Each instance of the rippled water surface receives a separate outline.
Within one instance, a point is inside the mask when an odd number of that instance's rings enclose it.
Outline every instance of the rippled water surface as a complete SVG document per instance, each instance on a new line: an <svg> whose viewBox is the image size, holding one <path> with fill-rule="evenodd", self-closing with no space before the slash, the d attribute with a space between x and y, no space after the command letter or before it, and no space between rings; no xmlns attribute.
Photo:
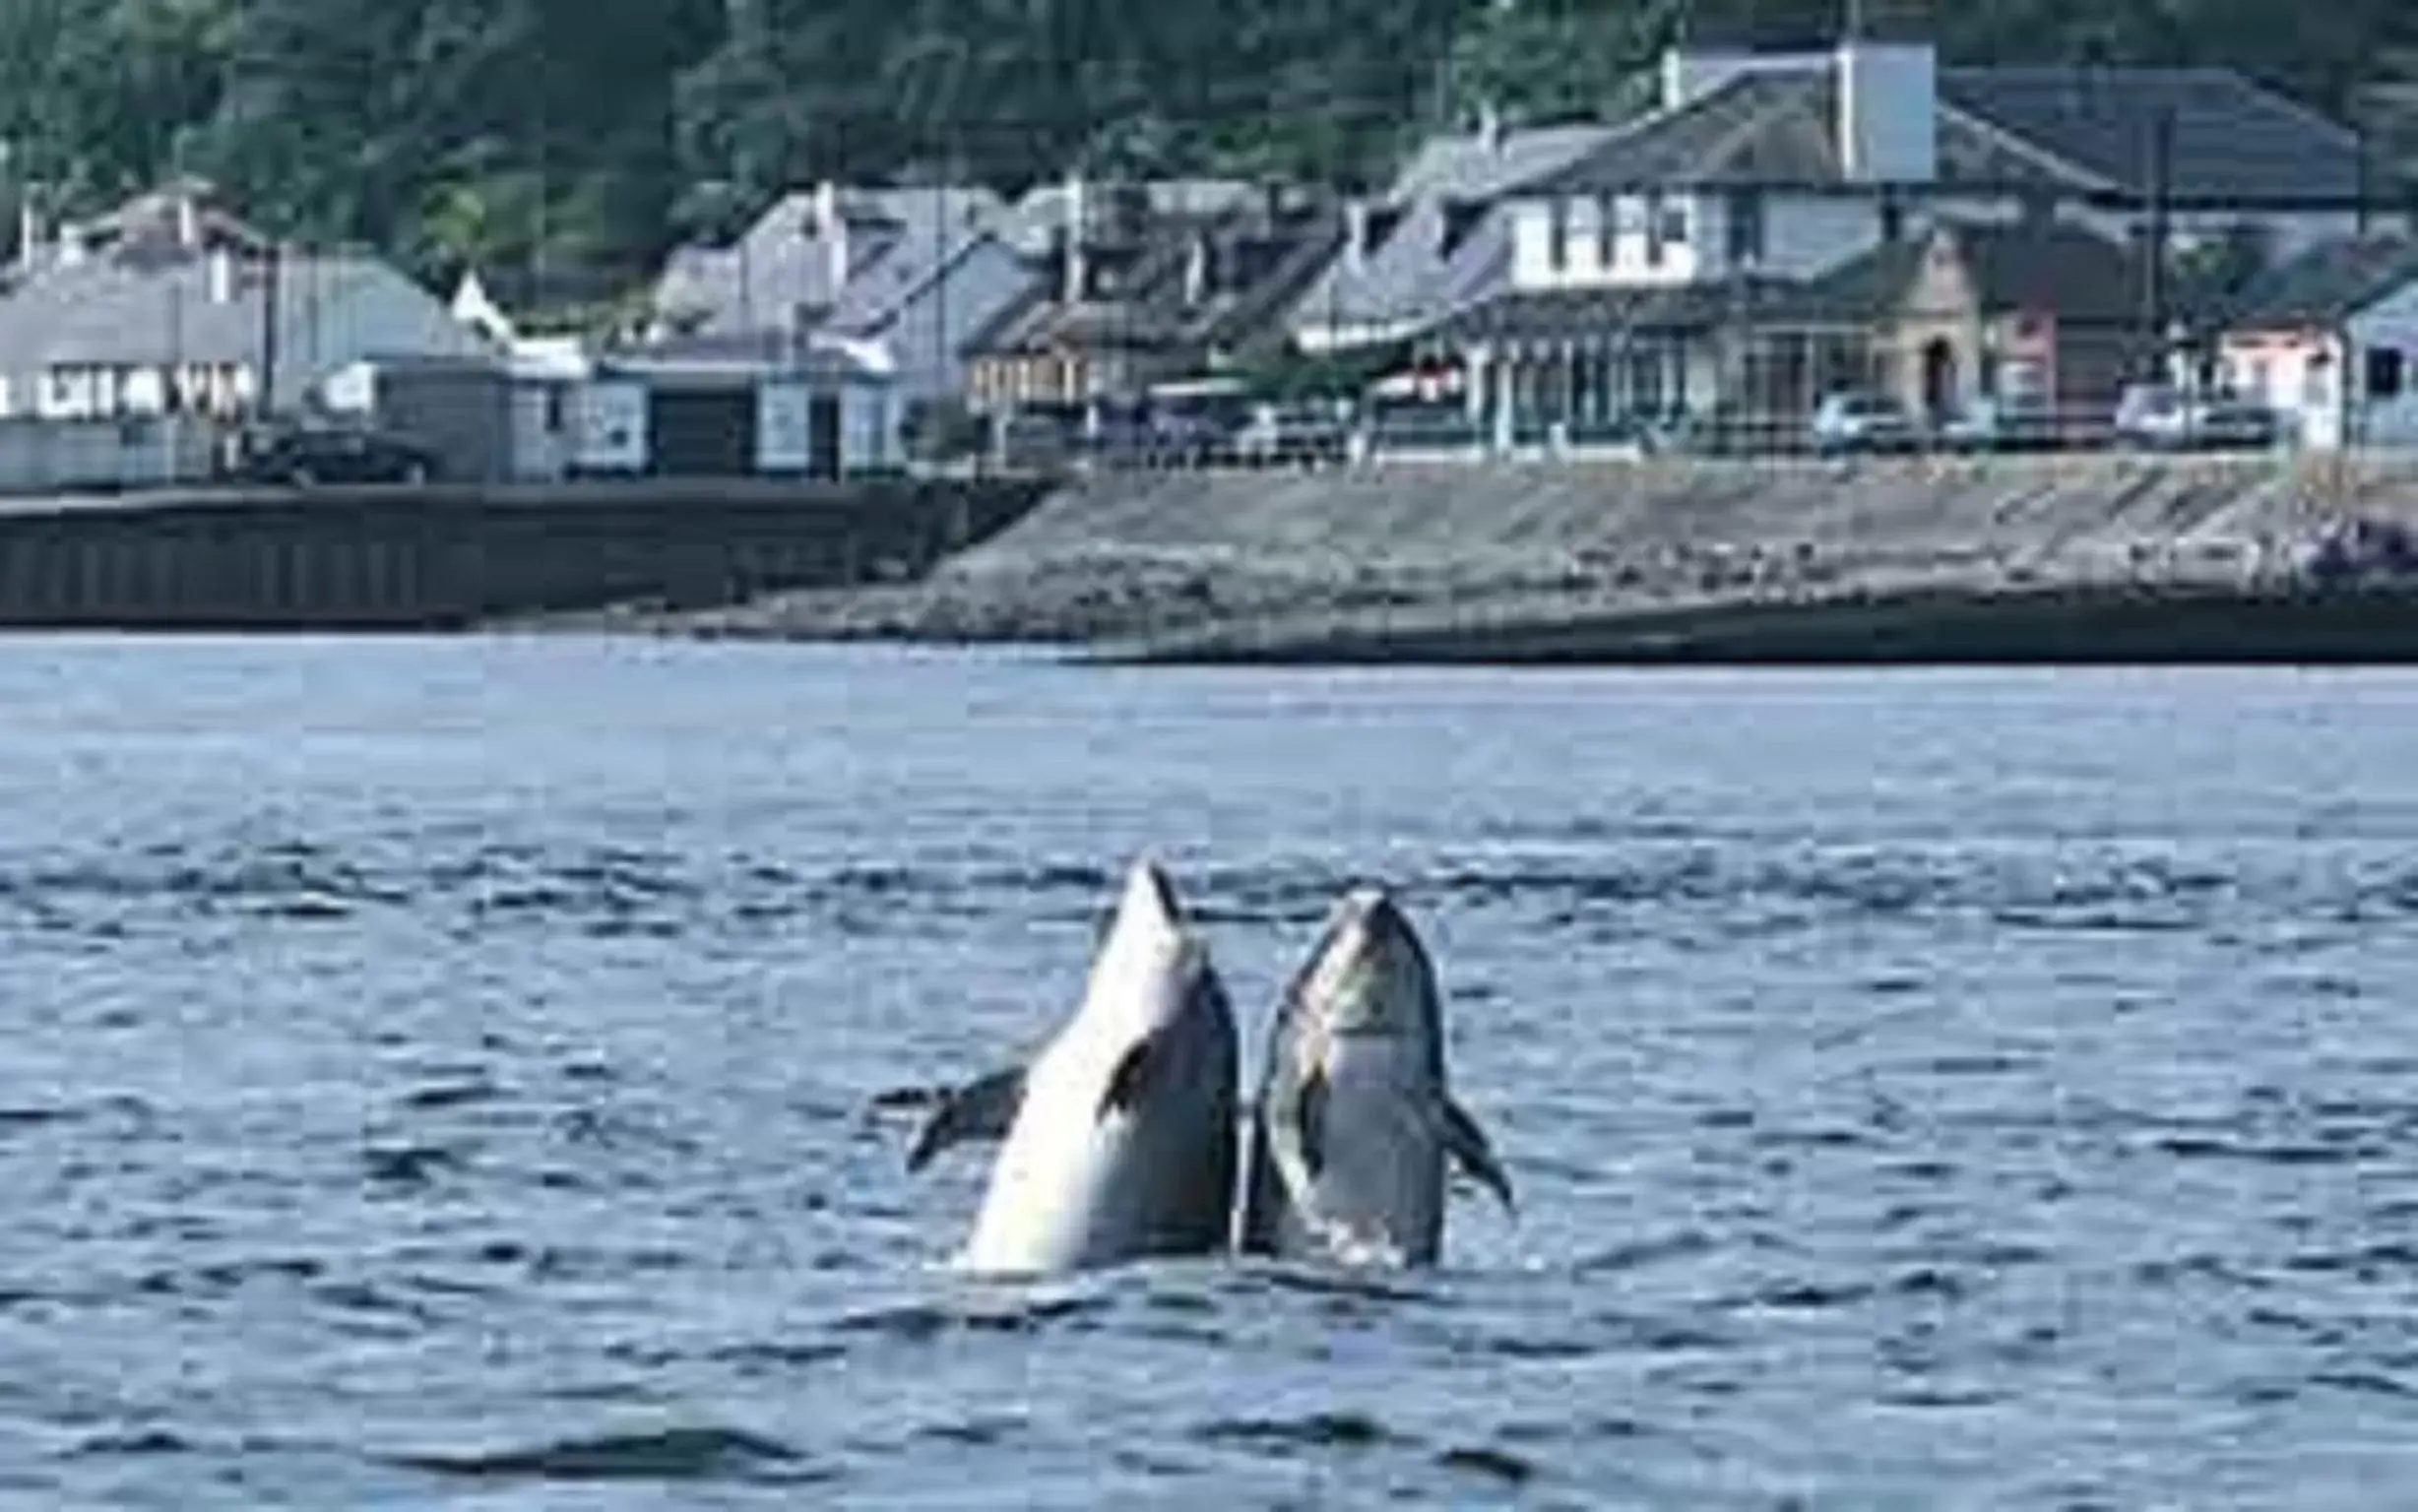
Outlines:
<svg viewBox="0 0 2418 1512"><path fill-rule="evenodd" d="M1016 660L575 641L181 642L18 640L0 642L0 1493L9 1507L1350 1506L1379 1502L1719 1508L2381 1507L2418 1478L2418 678L2382 673L1736 674L1095 671ZM1171 860L1242 1010L1249 1071L1271 997L1338 889L1368 875L1398 884L1440 957L1457 1083L1520 1184L1517 1222L1462 1193L1440 1271L1380 1281L1207 1260L1018 1288L970 1284L937 1269L973 1216L985 1153L963 1148L913 1181L900 1165L914 1115L880 1095L987 1070L1069 1008L1120 867L1143 846Z"/></svg>

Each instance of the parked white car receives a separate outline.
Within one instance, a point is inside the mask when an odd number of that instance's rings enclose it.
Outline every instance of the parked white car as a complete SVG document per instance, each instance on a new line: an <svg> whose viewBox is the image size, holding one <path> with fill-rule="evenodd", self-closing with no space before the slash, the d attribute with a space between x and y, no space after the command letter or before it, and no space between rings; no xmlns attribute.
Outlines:
<svg viewBox="0 0 2418 1512"><path fill-rule="evenodd" d="M2164 450L2202 449L2262 449L2275 446L2281 431L2280 419L2269 406L2231 393L2189 396L2167 384L2138 384L2128 387L2120 398L2113 427L2118 444Z"/></svg>
<svg viewBox="0 0 2418 1512"><path fill-rule="evenodd" d="M1867 391L1842 391L1825 396L1818 404L1811 421L1811 440L1815 451L1826 455L1850 452L1903 451L1912 447L1917 440L1914 424L1904 410L1888 397Z"/></svg>

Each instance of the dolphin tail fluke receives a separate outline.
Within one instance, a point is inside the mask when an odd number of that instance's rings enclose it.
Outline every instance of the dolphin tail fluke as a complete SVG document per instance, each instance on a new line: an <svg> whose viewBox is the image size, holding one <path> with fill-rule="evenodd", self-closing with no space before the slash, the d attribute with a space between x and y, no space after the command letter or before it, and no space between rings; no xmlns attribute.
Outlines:
<svg viewBox="0 0 2418 1512"><path fill-rule="evenodd" d="M906 1159L909 1172L919 1171L936 1156L960 1142L1004 1140L1022 1103L1026 1076L1025 1067L1017 1066L993 1073L943 1096Z"/></svg>
<svg viewBox="0 0 2418 1512"><path fill-rule="evenodd" d="M1471 1114L1448 1098L1444 1102L1446 1150L1462 1169L1494 1193L1508 1214L1516 1217L1517 1210L1510 1181L1492 1150L1487 1136Z"/></svg>

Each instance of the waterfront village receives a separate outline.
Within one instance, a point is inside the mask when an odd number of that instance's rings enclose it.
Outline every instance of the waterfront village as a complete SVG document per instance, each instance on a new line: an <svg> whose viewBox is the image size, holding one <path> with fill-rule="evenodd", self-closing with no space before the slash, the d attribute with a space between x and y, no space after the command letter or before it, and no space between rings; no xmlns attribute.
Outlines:
<svg viewBox="0 0 2418 1512"><path fill-rule="evenodd" d="M1857 40L1787 55L1677 49L1660 60L1654 108L1612 124L1509 125L1485 117L1420 145L1381 193L1347 196L1314 185L1065 178L1011 199L977 186L800 185L729 244L675 250L634 315L606 337L525 334L470 271L453 290L427 290L368 253L277 245L200 181L176 180L93 220L28 226L0 310L0 490L130 487L223 474L273 422L349 436L347 445L251 445L304 480L350 468L475 480L850 473L1080 459L1156 466L1315 461L1953 446L2392 446L2418 441L2418 258L2407 191L2350 129L2221 69L1957 66L1919 41Z"/></svg>

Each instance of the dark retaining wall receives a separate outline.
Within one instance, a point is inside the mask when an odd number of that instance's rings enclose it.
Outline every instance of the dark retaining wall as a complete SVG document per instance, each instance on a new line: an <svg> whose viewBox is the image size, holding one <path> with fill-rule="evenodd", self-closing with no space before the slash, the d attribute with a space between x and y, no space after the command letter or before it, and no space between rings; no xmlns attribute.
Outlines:
<svg viewBox="0 0 2418 1512"><path fill-rule="evenodd" d="M0 503L0 626L222 629L442 629L506 617L642 601L703 607L781 590L918 576L943 554L986 537L1031 510L1047 489L1037 480L806 482L752 479L727 482L593 481L541 485L221 490Z"/></svg>
<svg viewBox="0 0 2418 1512"><path fill-rule="evenodd" d="M1928 591L1843 597L1814 602L1732 602L1692 608L1565 614L1525 623L1344 628L1322 633L1201 635L1108 649L1092 659L1111 662L1329 664L1353 663L1859 665L1920 663L1962 664L2406 664L2418 662L2418 591L2399 585L2323 592L2114 586L1997 592Z"/></svg>

